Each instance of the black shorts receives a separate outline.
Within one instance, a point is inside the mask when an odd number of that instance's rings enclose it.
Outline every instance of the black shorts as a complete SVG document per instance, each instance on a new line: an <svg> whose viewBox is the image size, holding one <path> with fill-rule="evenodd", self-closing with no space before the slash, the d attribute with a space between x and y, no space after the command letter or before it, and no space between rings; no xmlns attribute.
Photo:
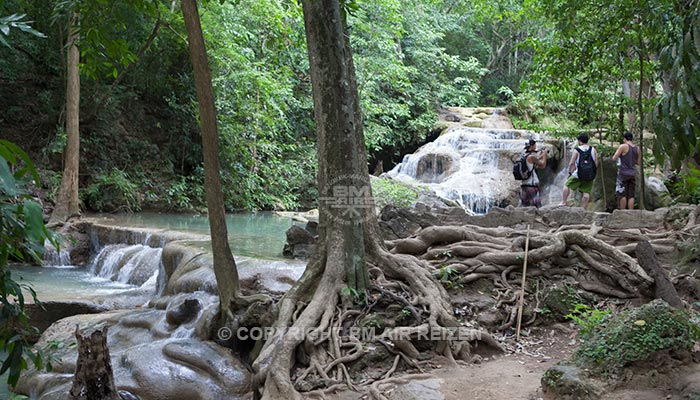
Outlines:
<svg viewBox="0 0 700 400"><path fill-rule="evenodd" d="M624 176L618 175L616 183L616 194L618 198L624 198L629 199L635 197L635 176Z"/></svg>

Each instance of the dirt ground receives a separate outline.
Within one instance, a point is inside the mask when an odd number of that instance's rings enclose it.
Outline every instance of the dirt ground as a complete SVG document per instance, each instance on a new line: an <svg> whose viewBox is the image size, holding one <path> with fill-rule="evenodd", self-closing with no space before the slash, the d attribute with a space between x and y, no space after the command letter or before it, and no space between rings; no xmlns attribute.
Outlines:
<svg viewBox="0 0 700 400"><path fill-rule="evenodd" d="M454 368L446 365L445 360L434 358L425 364L426 372L435 378L423 380L415 380L397 386L384 393L391 400L522 400L542 399L543 395L540 391L540 379L548 368L571 354L576 349L576 330L567 324L558 324L546 329L538 329L531 332L524 332L520 342L516 342L514 337L502 338L507 351L501 354L485 353L480 349L474 349L474 353L479 355L475 363ZM330 399L353 400L368 398L354 392L343 392L326 396Z"/></svg>
<svg viewBox="0 0 700 400"><path fill-rule="evenodd" d="M540 379L547 369L559 361L569 356L576 349L576 330L564 324L560 324L550 328L533 331L531 336L522 336L520 343L511 338L506 339L504 343L508 351L504 354L486 357L478 364L453 368L441 367L430 372L441 381L439 391L446 400L480 399L487 400L532 400L544 398L540 388Z"/></svg>
<svg viewBox="0 0 700 400"><path fill-rule="evenodd" d="M507 350L504 354L486 355L477 363L454 368L441 364L444 360L435 357L425 364L434 368L426 371L431 375L431 379L415 380L397 386L383 393L391 400L553 400L542 392L540 382L541 378L548 368L560 361L569 357L575 350L578 344L576 329L568 324L557 324L551 327L532 330L529 336L522 337L520 342L516 342L512 337L504 338L503 343ZM638 385L630 382L612 393L606 393L600 400L671 400L682 399L677 394L671 395L673 391L666 382L650 389L648 384ZM350 400L365 399L369 396L350 391L328 395L327 399ZM700 367L695 367L697 372L700 378ZM479 349L475 349L475 353L479 354Z"/></svg>

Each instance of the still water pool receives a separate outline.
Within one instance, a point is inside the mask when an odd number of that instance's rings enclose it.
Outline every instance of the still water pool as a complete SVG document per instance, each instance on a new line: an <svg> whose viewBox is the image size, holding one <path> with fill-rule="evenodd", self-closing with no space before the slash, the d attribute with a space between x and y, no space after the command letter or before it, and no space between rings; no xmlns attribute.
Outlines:
<svg viewBox="0 0 700 400"><path fill-rule="evenodd" d="M257 212L259 213L227 214L227 224L229 240L233 254L251 257L269 259L282 259L282 251L286 238L285 231L294 224L292 218L279 216L269 212ZM132 227L143 227L206 234L210 234L208 218L206 215L153 213L135 213L133 214L101 214L87 215L100 223Z"/></svg>

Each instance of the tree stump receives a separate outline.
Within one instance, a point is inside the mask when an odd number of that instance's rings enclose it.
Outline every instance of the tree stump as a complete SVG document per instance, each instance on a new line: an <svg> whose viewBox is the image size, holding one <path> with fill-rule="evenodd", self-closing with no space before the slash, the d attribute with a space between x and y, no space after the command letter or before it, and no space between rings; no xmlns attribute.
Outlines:
<svg viewBox="0 0 700 400"><path fill-rule="evenodd" d="M101 330L95 330L89 337L81 335L79 327L76 327L75 335L78 342L78 358L72 387L68 397L69 400L121 400L115 386L109 351L107 344L107 338L108 326Z"/></svg>
<svg viewBox="0 0 700 400"><path fill-rule="evenodd" d="M640 265L655 282L655 297L662 299L675 308L683 308L683 303L675 288L662 268L659 263L655 252L649 241L643 241L638 243L635 252L637 260Z"/></svg>

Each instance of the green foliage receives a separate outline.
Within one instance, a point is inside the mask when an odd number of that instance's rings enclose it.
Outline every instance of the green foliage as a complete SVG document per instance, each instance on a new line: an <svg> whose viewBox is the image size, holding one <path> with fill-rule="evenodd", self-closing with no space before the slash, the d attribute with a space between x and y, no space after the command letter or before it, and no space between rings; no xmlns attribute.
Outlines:
<svg viewBox="0 0 700 400"><path fill-rule="evenodd" d="M514 126L518 129L526 129L536 131L545 131L554 136L566 137L571 136L575 137L578 134L579 124L569 118L564 105L558 102L550 101L543 101L540 97L538 93L528 90L520 93L514 97L506 108L510 116Z"/></svg>
<svg viewBox="0 0 700 400"><path fill-rule="evenodd" d="M564 316L569 319L570 319L579 326L579 332L582 337L585 337L589 335L593 332L594 328L604 322L607 316L611 314L610 310L601 310L588 306L589 305L579 303L575 305L573 310L568 314Z"/></svg>
<svg viewBox="0 0 700 400"><path fill-rule="evenodd" d="M49 170L39 170L40 181L42 189L44 189L42 197L46 200L50 202L55 202L59 187L61 182L62 174L61 172L56 172Z"/></svg>
<svg viewBox="0 0 700 400"><path fill-rule="evenodd" d="M133 44L129 39L127 26L133 24L141 22L143 16L154 15L158 14L158 4L145 0L131 0L127 2L115 2L107 0L63 0L55 4L52 19L55 23L67 26L70 20L71 13L77 13L80 19L74 28L80 36L80 42L79 46L81 61L80 69L82 75L93 80L97 80L103 77L117 78L120 70L126 68L137 60Z"/></svg>
<svg viewBox="0 0 700 400"><path fill-rule="evenodd" d="M45 38L45 35L33 29L30 25L33 21L23 21L27 14L13 14L5 17L0 17L0 43L8 47L11 47L9 43L5 37L9 37L11 29L18 29L21 31L29 33L35 36Z"/></svg>
<svg viewBox="0 0 700 400"><path fill-rule="evenodd" d="M698 68L697 0L673 8L670 1L511 0L503 2L430 0L379 0L371 2L344 1L354 58L369 156L386 155L422 142L436 121L438 105L468 106L506 103L518 128L553 131L567 137L582 128L619 132L625 120L619 116L635 108L635 101L623 93L621 81L638 87L640 60L658 93L657 75L669 76L663 90L669 95L655 110L659 143L654 150L680 160L694 151L697 134ZM70 0L57 2L7 0L0 4L0 15L27 15L16 22L36 21L32 29L48 33L46 40L29 40L31 35L11 35L13 48L0 45L0 92L0 123L11 127L11 138L34 155L42 155L45 168L60 171L59 153L64 145L62 133L52 136L62 116L64 86L61 60L69 11L81 13L81 70L86 79L81 89L81 171L91 182L115 168L123 171L134 185L141 207L198 208L202 158L193 85L180 11L169 4L142 0L123 2ZM313 207L316 198L313 111L301 8L297 1L205 1L201 9L219 115L222 178L227 210ZM95 101L108 91L112 94L95 116ZM151 45L143 48L153 29L159 28ZM129 71L114 89L115 75ZM0 40L6 40L6 29L0 27ZM644 105L650 112L654 99Z"/></svg>
<svg viewBox="0 0 700 400"><path fill-rule="evenodd" d="M547 0L540 2L530 2L532 15L540 18L541 26L547 27L546 34L528 39L537 53L533 66L533 73L527 80L526 87L540 94L545 102L557 102L563 104L582 126L607 129L614 132L624 129L624 112L637 112L637 99L631 97L622 90L622 81L638 88L642 66L645 84L652 84L659 65L652 61L665 42L664 37L677 13L673 8L674 2L670 1L655 2L622 0L608 1ZM643 105L645 116L651 109L652 99L646 99Z"/></svg>
<svg viewBox="0 0 700 400"><path fill-rule="evenodd" d="M243 0L234 5L209 3L207 7L210 12L202 14L202 24L213 28L204 32L207 36L220 124L222 169L222 176L228 209L253 209L279 207L294 208L301 202L310 203L309 195L301 189L314 186L315 170L315 154L313 147L312 109L310 82L298 79L308 74L308 63L304 48L304 30L300 4L293 2Z"/></svg>
<svg viewBox="0 0 700 400"><path fill-rule="evenodd" d="M141 210L141 201L138 195L137 185L132 182L129 177L124 171L118 169L114 169L108 173L97 175L93 181L83 190L82 195L85 202L93 209L101 212L106 211L113 211L120 210L129 212Z"/></svg>
<svg viewBox="0 0 700 400"><path fill-rule="evenodd" d="M437 105L472 106L477 104L479 95L477 82L480 76L485 72L474 57L463 58L450 52L442 46L441 42L445 35L445 26L439 2L383 0L374 2L364 2L349 21L354 62L357 73L358 88L365 125L365 141L370 154L385 148L419 142L425 138L437 118Z"/></svg>
<svg viewBox="0 0 700 400"><path fill-rule="evenodd" d="M367 305L367 293L363 291L361 292L354 288L350 287L345 287L340 293L344 296L350 296L354 304L361 305Z"/></svg>
<svg viewBox="0 0 700 400"><path fill-rule="evenodd" d="M28 285L14 280L8 267L9 259L15 259L40 263L45 241L49 241L58 248L57 236L48 230L44 224L41 206L31 197L28 187L38 180L38 175L28 156L20 148L5 140L0 140L0 352L7 354L0 367L0 374L8 373L8 383L15 385L22 370L27 368L29 359L37 369L45 365L51 368L51 360L42 349L32 349L27 338L36 333L36 329L30 327L25 310L25 290L37 304L36 292Z"/></svg>
<svg viewBox="0 0 700 400"><path fill-rule="evenodd" d="M67 143L67 135L64 128L61 126L57 128L56 137L52 138L48 145L44 149L44 154L45 156L57 154L63 154Z"/></svg>
<svg viewBox="0 0 700 400"><path fill-rule="evenodd" d="M675 175L665 181L666 186L669 191L668 195L672 203L679 203L700 204L700 169L689 165L683 174Z"/></svg>
<svg viewBox="0 0 700 400"><path fill-rule="evenodd" d="M201 176L180 177L179 180L165 188L165 200L169 209L182 210L189 210L203 205L204 191L203 179Z"/></svg>
<svg viewBox="0 0 700 400"><path fill-rule="evenodd" d="M458 270L455 269L448 266L444 266L439 269L435 274L439 281L445 288L449 289L460 288L464 286L458 281L461 276Z"/></svg>
<svg viewBox="0 0 700 400"><path fill-rule="evenodd" d="M680 13L676 15L669 25L677 28L669 30L668 44L663 48L659 56L660 68L664 73L669 87L665 87L664 96L655 108L655 126L659 138L654 149L654 155L661 160L667 156L675 167L679 167L682 160L697 153L698 138L700 138L700 77L698 73L700 66L700 0L688 1L684 9L680 7Z"/></svg>
<svg viewBox="0 0 700 400"><path fill-rule="evenodd" d="M376 207L381 209L390 204L399 207L404 207L412 205L417 200L418 196L417 190L410 186L394 180L386 178L372 178L371 183L372 192Z"/></svg>
<svg viewBox="0 0 700 400"><path fill-rule="evenodd" d="M688 311L674 309L662 300L655 300L650 303L623 313L595 326L593 330L575 353L576 360L586 365L592 366L596 371L605 375L617 373L623 368L633 362L647 360L657 352L664 350L682 350L691 351L700 338L700 327L697 322L697 316Z"/></svg>

